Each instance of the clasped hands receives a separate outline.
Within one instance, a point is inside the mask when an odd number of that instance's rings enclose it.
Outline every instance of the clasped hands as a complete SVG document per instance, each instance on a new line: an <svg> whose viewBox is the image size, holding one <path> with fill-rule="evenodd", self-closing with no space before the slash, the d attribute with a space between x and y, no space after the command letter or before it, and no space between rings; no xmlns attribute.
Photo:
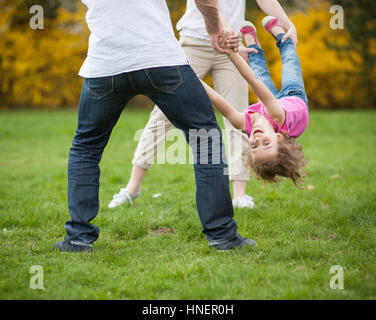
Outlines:
<svg viewBox="0 0 376 320"><path fill-rule="evenodd" d="M241 43L239 40L239 34L233 30L229 28L222 28L224 29L213 37L211 37L213 46L214 49L223 54L239 53L242 58L248 63L248 54L252 52L258 53L258 50L254 48L247 48L241 45Z"/></svg>

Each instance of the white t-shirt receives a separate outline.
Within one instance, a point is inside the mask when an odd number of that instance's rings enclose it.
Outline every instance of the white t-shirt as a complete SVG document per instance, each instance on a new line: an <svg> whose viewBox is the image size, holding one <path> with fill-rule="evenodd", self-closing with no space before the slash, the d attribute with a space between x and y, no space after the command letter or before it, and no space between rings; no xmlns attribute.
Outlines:
<svg viewBox="0 0 376 320"><path fill-rule="evenodd" d="M186 12L176 25L177 29L179 32L180 36L187 36L201 39L210 40L209 36L206 30L204 19L200 11L198 10L194 0L187 0ZM245 19L245 0L218 0L219 9L222 15L228 24L234 31L239 32Z"/></svg>
<svg viewBox="0 0 376 320"><path fill-rule="evenodd" d="M187 64L187 59L173 32L169 11L165 0L80 0L87 6L86 21L91 32L87 57L79 72L80 76L88 78L108 76L147 68Z"/></svg>

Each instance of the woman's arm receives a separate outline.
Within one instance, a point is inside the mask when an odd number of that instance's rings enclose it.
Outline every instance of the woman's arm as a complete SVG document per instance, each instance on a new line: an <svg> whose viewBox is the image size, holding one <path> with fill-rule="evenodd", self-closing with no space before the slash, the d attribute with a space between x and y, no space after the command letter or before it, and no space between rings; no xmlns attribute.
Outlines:
<svg viewBox="0 0 376 320"><path fill-rule="evenodd" d="M291 39L296 47L298 42L296 29L294 25L288 17L280 4L277 0L256 0L261 10L266 14L277 18L282 25L287 31L286 30L286 35L283 37L282 42L284 42L287 38L291 38Z"/></svg>
<svg viewBox="0 0 376 320"><path fill-rule="evenodd" d="M228 56L243 77L249 84L251 88L256 95L265 106L267 114L275 121L282 126L285 120L285 113L283 108L279 103L277 99L268 88L264 85L262 81L257 78L250 67L241 56L237 53L229 53Z"/></svg>
<svg viewBox="0 0 376 320"><path fill-rule="evenodd" d="M245 117L243 113L239 112L230 105L225 99L209 86L205 82L201 81L213 105L221 112L223 116L227 118L229 121L235 128L240 129L245 132L246 128Z"/></svg>

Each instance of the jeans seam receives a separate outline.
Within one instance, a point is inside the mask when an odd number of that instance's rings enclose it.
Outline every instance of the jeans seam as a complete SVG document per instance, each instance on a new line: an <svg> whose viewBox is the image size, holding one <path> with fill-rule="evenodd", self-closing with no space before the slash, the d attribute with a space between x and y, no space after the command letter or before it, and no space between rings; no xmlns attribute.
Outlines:
<svg viewBox="0 0 376 320"><path fill-rule="evenodd" d="M69 242L73 245L82 246L88 247L92 247L92 244L79 241L75 241L73 240Z"/></svg>
<svg viewBox="0 0 376 320"><path fill-rule="evenodd" d="M136 89L134 84L134 80L132 76L132 73L127 73L130 84L132 89L134 93L136 93Z"/></svg>

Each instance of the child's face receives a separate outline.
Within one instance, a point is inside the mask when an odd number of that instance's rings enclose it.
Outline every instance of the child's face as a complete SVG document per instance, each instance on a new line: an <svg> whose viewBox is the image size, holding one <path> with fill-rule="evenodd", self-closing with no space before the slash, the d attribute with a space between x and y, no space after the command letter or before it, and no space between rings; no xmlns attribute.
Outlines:
<svg viewBox="0 0 376 320"><path fill-rule="evenodd" d="M272 159L276 157L278 153L278 140L283 139L283 135L275 132L268 120L263 117L253 122L252 131L249 139L250 143L250 148L252 157L254 161L267 161Z"/></svg>

